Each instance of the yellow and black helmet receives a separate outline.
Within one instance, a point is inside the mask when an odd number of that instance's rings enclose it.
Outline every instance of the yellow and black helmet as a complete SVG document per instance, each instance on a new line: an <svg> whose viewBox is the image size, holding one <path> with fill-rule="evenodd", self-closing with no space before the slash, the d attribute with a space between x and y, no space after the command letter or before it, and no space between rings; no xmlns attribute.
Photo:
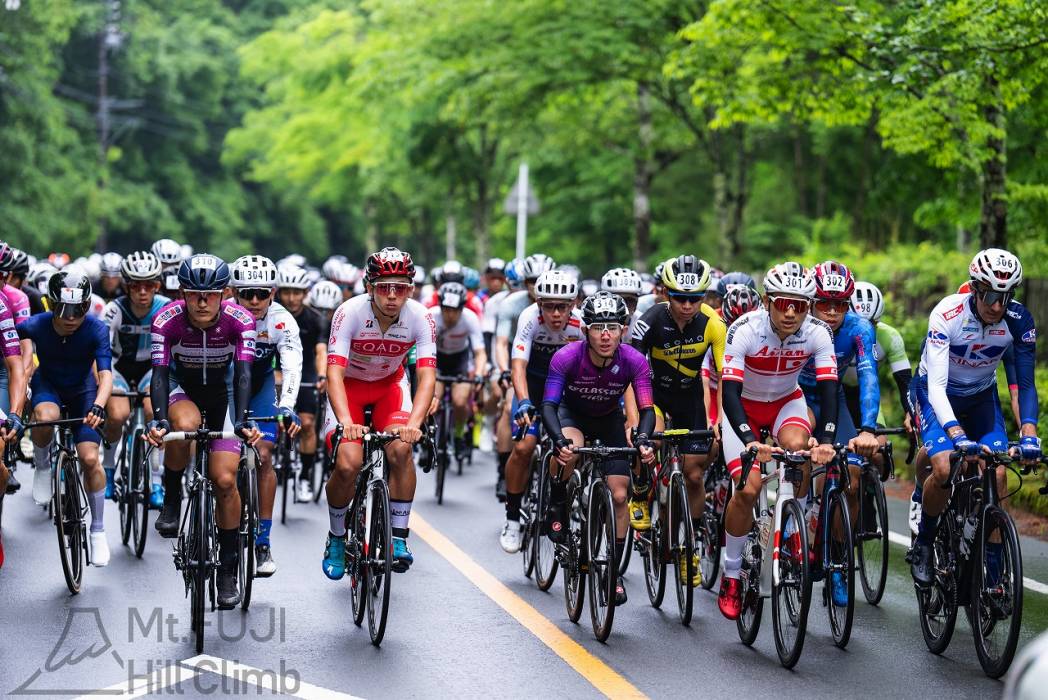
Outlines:
<svg viewBox="0 0 1048 700"><path fill-rule="evenodd" d="M683 255L667 261L663 267L661 278L661 283L668 292L683 294L693 294L697 295L705 293L711 283L711 267L707 262L692 255Z"/></svg>

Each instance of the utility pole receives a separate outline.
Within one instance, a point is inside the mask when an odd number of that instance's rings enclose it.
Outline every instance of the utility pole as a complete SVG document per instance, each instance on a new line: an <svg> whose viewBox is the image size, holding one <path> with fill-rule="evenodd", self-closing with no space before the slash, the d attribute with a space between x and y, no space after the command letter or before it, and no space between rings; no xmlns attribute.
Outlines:
<svg viewBox="0 0 1048 700"><path fill-rule="evenodd" d="M121 4L120 0L103 0L106 11L105 23L99 39L98 52L98 88L97 123L99 135L99 162L98 185L100 195L105 190L107 178L106 174L111 136L111 103L108 93L109 63L108 59L109 51L119 48L122 44L124 36L120 31ZM96 244L96 251L103 252L107 249L107 222L103 213L99 221L99 234Z"/></svg>

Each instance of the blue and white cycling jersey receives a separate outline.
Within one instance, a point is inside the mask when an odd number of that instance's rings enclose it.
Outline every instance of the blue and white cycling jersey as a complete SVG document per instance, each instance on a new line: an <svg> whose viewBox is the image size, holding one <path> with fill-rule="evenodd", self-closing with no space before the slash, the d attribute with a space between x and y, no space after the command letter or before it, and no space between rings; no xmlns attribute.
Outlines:
<svg viewBox="0 0 1048 700"><path fill-rule="evenodd" d="M1011 300L1001 322L985 325L976 315L974 297L969 293L949 295L935 307L929 318L929 328L918 371L917 383L927 390L927 399L943 429L948 430L959 423L950 397L971 397L995 386L997 367L1008 349L1013 350L1016 381L1018 385L1021 422L1036 424L1038 419L1038 404L1034 376L1036 330L1032 316L1022 304Z"/></svg>
<svg viewBox="0 0 1048 700"><path fill-rule="evenodd" d="M130 300L127 296L121 296L107 303L100 317L109 329L114 369L130 381L139 381L151 368L151 328L153 319L159 310L171 301L167 297L159 294L154 297L152 305L144 317L135 317Z"/></svg>
<svg viewBox="0 0 1048 700"><path fill-rule="evenodd" d="M860 426L875 427L880 409L880 398L877 360L875 355L876 333L871 323L850 310L845 315L839 328L833 332L834 348L838 368L846 368L854 361L860 388ZM809 359L798 378L798 382L804 391L807 402L818 415L816 370L813 361ZM839 430L837 439L851 439L854 428L842 435ZM850 423L850 416L843 412L838 419Z"/></svg>

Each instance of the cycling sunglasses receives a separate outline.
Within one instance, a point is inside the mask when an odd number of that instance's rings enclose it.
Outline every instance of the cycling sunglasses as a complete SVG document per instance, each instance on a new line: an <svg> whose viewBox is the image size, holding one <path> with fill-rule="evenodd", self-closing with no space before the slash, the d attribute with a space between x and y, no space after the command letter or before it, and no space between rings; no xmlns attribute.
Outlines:
<svg viewBox="0 0 1048 700"><path fill-rule="evenodd" d="M539 305L541 310L548 313L565 313L569 308L569 304L565 303L543 303Z"/></svg>
<svg viewBox="0 0 1048 700"><path fill-rule="evenodd" d="M801 314L807 313L810 307L810 301L805 299L799 299L791 297L785 297L773 296L768 298L772 304L780 313L786 313L792 308L796 313Z"/></svg>
<svg viewBox="0 0 1048 700"><path fill-rule="evenodd" d="M136 281L128 283L127 286L128 290L132 292L151 291L157 289L158 282L152 280L150 281Z"/></svg>
<svg viewBox="0 0 1048 700"><path fill-rule="evenodd" d="M1014 291L1002 292L990 289L980 285L973 285L973 290L978 300L988 306L993 306L999 303L1003 306L1007 306L1014 297Z"/></svg>
<svg viewBox="0 0 1048 700"><path fill-rule="evenodd" d="M681 304L699 304L703 302L704 294L697 294L699 295L692 294L670 293L668 295L669 299Z"/></svg>
<svg viewBox="0 0 1048 700"><path fill-rule="evenodd" d="M247 288L243 289L238 289L236 293L239 298L247 300L263 300L269 298L272 293L272 289L258 288Z"/></svg>
<svg viewBox="0 0 1048 700"><path fill-rule="evenodd" d="M588 329L596 332L601 335L607 333L610 335L614 335L622 331L624 325L617 323L594 323L588 325Z"/></svg>
<svg viewBox="0 0 1048 700"><path fill-rule="evenodd" d="M845 313L852 306L849 300L818 299L814 303L815 308L822 312L830 312Z"/></svg>
<svg viewBox="0 0 1048 700"><path fill-rule="evenodd" d="M379 296L387 296L394 295L398 297L404 297L414 290L414 285L407 283L376 283L374 286L375 294Z"/></svg>

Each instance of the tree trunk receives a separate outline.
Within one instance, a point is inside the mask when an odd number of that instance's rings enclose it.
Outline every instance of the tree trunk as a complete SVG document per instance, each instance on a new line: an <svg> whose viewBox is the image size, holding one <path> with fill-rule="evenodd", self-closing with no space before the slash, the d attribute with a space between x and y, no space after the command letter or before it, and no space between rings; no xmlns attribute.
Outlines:
<svg viewBox="0 0 1048 700"><path fill-rule="evenodd" d="M807 167L805 155L805 133L803 125L796 125L793 132L794 184L798 210L806 217L810 217L811 212L808 194Z"/></svg>
<svg viewBox="0 0 1048 700"><path fill-rule="evenodd" d="M481 161L479 171L474 181L475 197L473 204L473 224L475 240L474 253L476 267L481 270L490 256L490 215L492 207L492 200L491 183L493 178L499 144L497 140L489 141L486 130L482 127L480 133L480 145L479 152Z"/></svg>
<svg viewBox="0 0 1048 700"><path fill-rule="evenodd" d="M748 172L752 155L746 146L746 133L745 126L740 124L736 127L737 139L737 146L735 187L730 228L728 236L732 244L731 256L730 260L734 262L741 251L739 240L742 229L746 203L748 199Z"/></svg>
<svg viewBox="0 0 1048 700"><path fill-rule="evenodd" d="M1005 248L1007 244L1006 156L1006 127L1004 111L999 99L985 109L986 120L997 131L986 140L991 154L982 164L982 197L980 231L980 243L983 248ZM990 84L996 95L998 83L991 77Z"/></svg>
<svg viewBox="0 0 1048 700"><path fill-rule="evenodd" d="M372 198L366 198L363 205L363 210L365 221L365 242L366 256L378 250L378 237L377 208Z"/></svg>
<svg viewBox="0 0 1048 700"><path fill-rule="evenodd" d="M634 268L640 270L647 269L647 259L651 251L651 215L650 190L655 168L653 157L654 128L652 122L649 88L645 83L637 83L637 110L639 145L638 154L634 157L633 202L634 234L633 259Z"/></svg>

